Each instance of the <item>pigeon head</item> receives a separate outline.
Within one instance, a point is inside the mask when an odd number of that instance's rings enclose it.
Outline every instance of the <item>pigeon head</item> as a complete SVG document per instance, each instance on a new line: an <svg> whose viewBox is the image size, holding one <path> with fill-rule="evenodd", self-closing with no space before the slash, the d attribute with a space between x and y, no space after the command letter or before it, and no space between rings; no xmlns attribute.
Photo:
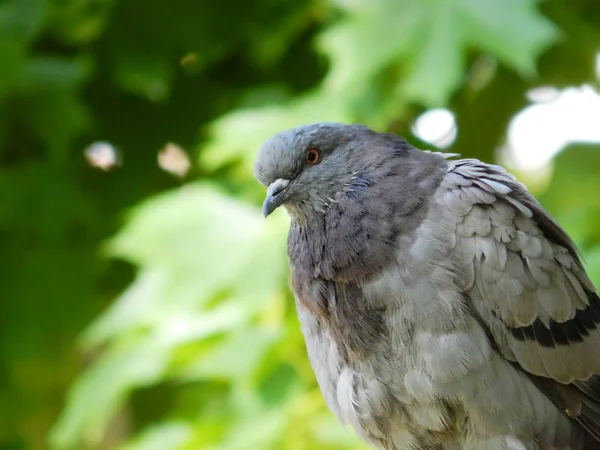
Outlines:
<svg viewBox="0 0 600 450"><path fill-rule="evenodd" d="M279 133L265 142L259 152L255 165L254 173L256 178L267 187L267 196L262 207L265 217L283 204L293 216L325 212L329 205L337 199L354 180L376 162L378 158L373 141L378 134L363 125L348 125L333 123L317 123L294 128Z"/></svg>

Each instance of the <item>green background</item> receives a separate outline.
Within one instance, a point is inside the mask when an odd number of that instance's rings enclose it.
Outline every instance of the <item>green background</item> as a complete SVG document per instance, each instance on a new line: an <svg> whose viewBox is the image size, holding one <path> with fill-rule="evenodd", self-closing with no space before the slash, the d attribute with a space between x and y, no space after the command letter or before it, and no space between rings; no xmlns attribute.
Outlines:
<svg viewBox="0 0 600 450"><path fill-rule="evenodd" d="M121 449L132 450L201 449L217 450L258 449L290 450L367 448L348 430L343 429L325 407L306 357L289 288L285 244L287 218L282 210L264 222L259 206L265 190L251 176L252 161L261 142L275 132L298 124L323 120L365 123L381 131L397 131L422 148L432 148L411 134L412 121L428 108L446 106L455 114L459 135L449 151L491 162L497 159L495 149L505 144L508 122L528 103L526 92L533 87L597 85L594 63L600 47L600 3L589 0L254 0L189 1L177 0L2 0L0 10L0 449ZM550 183L532 183L532 189L581 246L592 278L600 283L600 154L594 145L572 145L555 158ZM189 151L193 170L182 180L158 168L157 151L171 141ZM112 143L122 155L122 164L106 172L90 166L82 153L90 143L100 140Z"/></svg>

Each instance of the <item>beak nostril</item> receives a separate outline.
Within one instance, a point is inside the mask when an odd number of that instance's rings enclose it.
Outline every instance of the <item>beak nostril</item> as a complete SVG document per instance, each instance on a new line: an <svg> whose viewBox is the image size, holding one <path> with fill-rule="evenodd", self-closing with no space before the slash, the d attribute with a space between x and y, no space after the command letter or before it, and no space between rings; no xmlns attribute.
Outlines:
<svg viewBox="0 0 600 450"><path fill-rule="evenodd" d="M289 180L282 179L278 179L271 183L267 189L267 195L268 197L272 197L277 195L281 193L288 185L289 184Z"/></svg>
<svg viewBox="0 0 600 450"><path fill-rule="evenodd" d="M274 190L271 192L271 196L275 196L282 192L284 188L283 186L278 186L276 190Z"/></svg>

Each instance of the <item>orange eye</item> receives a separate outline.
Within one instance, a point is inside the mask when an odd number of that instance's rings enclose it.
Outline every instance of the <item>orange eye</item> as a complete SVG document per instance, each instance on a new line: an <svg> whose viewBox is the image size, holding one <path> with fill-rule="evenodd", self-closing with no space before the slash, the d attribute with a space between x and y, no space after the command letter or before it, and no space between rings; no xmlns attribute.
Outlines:
<svg viewBox="0 0 600 450"><path fill-rule="evenodd" d="M306 152L305 158L305 162L308 164L313 165L318 164L321 160L321 154L319 150L315 148L309 148Z"/></svg>

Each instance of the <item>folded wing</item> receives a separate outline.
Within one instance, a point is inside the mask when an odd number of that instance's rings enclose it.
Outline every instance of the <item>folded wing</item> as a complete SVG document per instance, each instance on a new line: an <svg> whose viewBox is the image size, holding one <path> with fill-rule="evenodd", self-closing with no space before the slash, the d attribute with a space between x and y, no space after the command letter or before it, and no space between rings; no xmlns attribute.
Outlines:
<svg viewBox="0 0 600 450"><path fill-rule="evenodd" d="M449 211L456 224L456 253L463 263L462 283L475 311L490 332L500 353L527 373L545 393L570 415L575 418L593 435L600 439L600 376L600 328L600 300L583 267L574 243L565 232L525 188L501 167L467 159L452 163L437 194L436 201Z"/></svg>

